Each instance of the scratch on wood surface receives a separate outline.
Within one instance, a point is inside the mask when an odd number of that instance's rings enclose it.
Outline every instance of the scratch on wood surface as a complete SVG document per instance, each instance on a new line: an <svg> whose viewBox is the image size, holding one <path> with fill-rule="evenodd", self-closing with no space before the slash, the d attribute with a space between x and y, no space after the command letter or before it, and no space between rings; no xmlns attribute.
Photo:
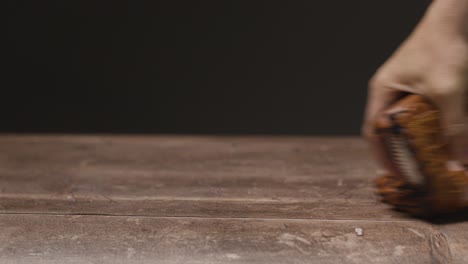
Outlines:
<svg viewBox="0 0 468 264"><path fill-rule="evenodd" d="M306 255L310 255L310 252L304 249L304 244L309 247L312 243L306 239L302 237L287 233L283 233L278 239L278 243L285 244L291 248L293 248L297 250ZM302 243L297 243L297 242L301 242Z"/></svg>
<svg viewBox="0 0 468 264"><path fill-rule="evenodd" d="M337 184L338 188L339 187L343 186L343 179L338 179Z"/></svg>
<svg viewBox="0 0 468 264"><path fill-rule="evenodd" d="M438 232L440 233L433 234L430 239L429 242L430 244L431 262L435 264L439 264L452 263L452 256L449 244L448 244L446 236L442 233Z"/></svg>
<svg viewBox="0 0 468 264"><path fill-rule="evenodd" d="M237 254L233 253L228 253L225 255L227 259L232 260L240 259L242 257Z"/></svg>
<svg viewBox="0 0 468 264"><path fill-rule="evenodd" d="M396 245L394 249L393 256L394 256L398 257L404 255L404 249L407 247L399 245L397 247Z"/></svg>
<svg viewBox="0 0 468 264"><path fill-rule="evenodd" d="M109 201L113 203L115 202L112 198L108 197L108 196L101 193L98 194L103 197Z"/></svg>
<svg viewBox="0 0 468 264"><path fill-rule="evenodd" d="M408 231L410 231L415 234L419 237L426 239L424 238L426 238L425 235L416 230L412 228L407 228Z"/></svg>

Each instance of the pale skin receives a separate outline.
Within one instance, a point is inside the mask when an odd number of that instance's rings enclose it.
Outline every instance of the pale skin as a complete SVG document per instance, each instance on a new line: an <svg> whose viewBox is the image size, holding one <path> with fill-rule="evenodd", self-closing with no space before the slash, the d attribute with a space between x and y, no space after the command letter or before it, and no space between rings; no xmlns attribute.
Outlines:
<svg viewBox="0 0 468 264"><path fill-rule="evenodd" d="M463 162L468 164L468 25L468 0L434 0L413 32L401 45L395 52L377 71L370 81L363 133L375 149L382 169L386 167L387 161L379 155L379 147L372 129L372 123L375 117L379 113L399 94L403 92L409 92L422 95L432 101L440 110L444 135L452 148L456 158Z"/></svg>

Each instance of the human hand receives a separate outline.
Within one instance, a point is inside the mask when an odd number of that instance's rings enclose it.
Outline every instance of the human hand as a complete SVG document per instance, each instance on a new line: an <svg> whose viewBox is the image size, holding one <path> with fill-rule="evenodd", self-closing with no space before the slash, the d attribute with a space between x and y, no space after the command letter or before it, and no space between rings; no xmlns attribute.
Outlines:
<svg viewBox="0 0 468 264"><path fill-rule="evenodd" d="M422 20L410 36L378 71L370 81L368 99L363 132L374 148L380 164L384 168L388 168L388 161L382 153L382 149L373 131L374 118L402 93L406 92L423 95L435 104L440 110L443 131L445 137L457 159L468 163L468 120L467 116L468 64L468 0L435 0Z"/></svg>

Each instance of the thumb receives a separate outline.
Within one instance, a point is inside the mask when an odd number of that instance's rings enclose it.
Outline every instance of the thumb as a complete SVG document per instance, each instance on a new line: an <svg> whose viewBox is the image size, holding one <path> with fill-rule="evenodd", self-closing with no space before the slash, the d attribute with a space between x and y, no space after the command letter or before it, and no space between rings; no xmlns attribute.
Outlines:
<svg viewBox="0 0 468 264"><path fill-rule="evenodd" d="M388 87L386 82L379 77L375 77L370 81L369 86L367 102L362 133L370 145L370 148L377 162L378 170L379 172L386 173L390 172L392 167L390 161L387 156L385 149L381 140L374 130L374 126L377 117L398 95L400 91Z"/></svg>

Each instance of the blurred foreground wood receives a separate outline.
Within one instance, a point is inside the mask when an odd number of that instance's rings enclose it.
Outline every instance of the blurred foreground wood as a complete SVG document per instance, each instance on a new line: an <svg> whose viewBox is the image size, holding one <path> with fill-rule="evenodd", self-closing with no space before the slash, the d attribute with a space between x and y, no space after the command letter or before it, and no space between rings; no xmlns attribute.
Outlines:
<svg viewBox="0 0 468 264"><path fill-rule="evenodd" d="M27 136L1 135L0 140L0 263L256 263L468 263L468 224L461 219L449 223L435 224L411 218L393 211L376 201L373 193L374 165L365 143L359 138L277 137L104 136Z"/></svg>

